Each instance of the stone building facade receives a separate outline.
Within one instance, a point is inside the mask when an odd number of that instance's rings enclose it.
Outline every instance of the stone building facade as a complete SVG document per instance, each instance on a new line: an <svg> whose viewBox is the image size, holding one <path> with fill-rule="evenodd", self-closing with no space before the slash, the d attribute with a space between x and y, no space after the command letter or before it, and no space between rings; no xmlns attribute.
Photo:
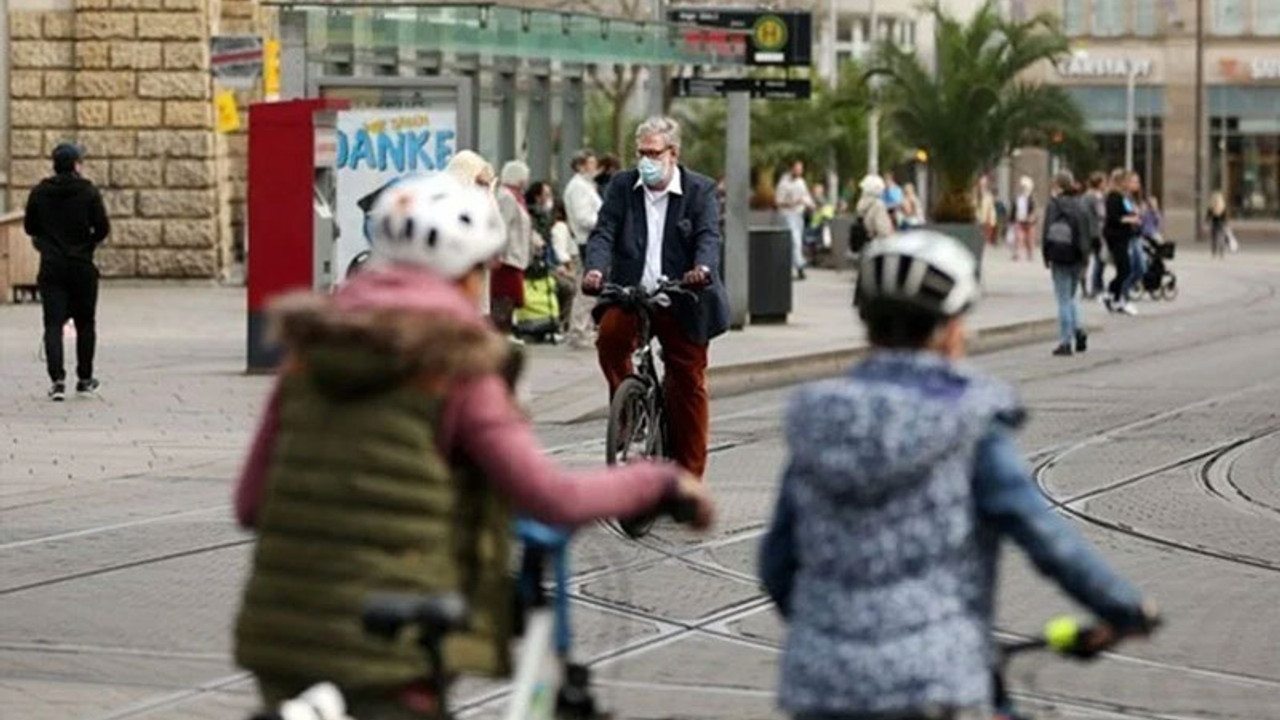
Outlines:
<svg viewBox="0 0 1280 720"><path fill-rule="evenodd" d="M243 217L245 137L215 133L213 101L215 86L210 74L209 37L221 33L257 33L260 8L251 0L74 0L74 4L26 9L22 0L14 0L8 17L9 69L8 208L23 208L30 188L50 173L49 153L58 142L77 141L87 150L83 173L101 187L113 222L112 236L97 257L105 276L217 278L232 267Z"/></svg>

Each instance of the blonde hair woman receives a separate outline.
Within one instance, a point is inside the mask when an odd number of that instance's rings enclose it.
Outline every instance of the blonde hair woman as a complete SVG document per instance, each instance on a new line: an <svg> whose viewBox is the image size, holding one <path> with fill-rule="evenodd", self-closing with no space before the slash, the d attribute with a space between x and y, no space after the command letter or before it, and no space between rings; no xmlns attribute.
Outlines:
<svg viewBox="0 0 1280 720"><path fill-rule="evenodd" d="M499 211L494 190L496 175L493 166L478 154L470 150L462 150L455 154L443 171L465 184L475 184L487 190L491 200L491 209L496 215ZM489 274L487 270L483 277L483 290L480 306L482 314L489 315L491 310L489 287ZM501 230L505 233L505 227Z"/></svg>
<svg viewBox="0 0 1280 720"><path fill-rule="evenodd" d="M1035 228L1037 221L1037 211L1033 195L1034 183L1030 177L1024 175L1019 182L1020 192L1014 203L1014 224L1015 232L1014 237L1013 260L1017 261L1019 257L1019 251L1024 250L1028 261L1034 260L1035 252Z"/></svg>
<svg viewBox="0 0 1280 720"><path fill-rule="evenodd" d="M1211 196L1209 207L1206 218L1209 226L1211 243L1211 252L1214 257L1223 257L1226 253L1230 230L1228 220L1227 206L1224 194L1220 191L1215 191Z"/></svg>

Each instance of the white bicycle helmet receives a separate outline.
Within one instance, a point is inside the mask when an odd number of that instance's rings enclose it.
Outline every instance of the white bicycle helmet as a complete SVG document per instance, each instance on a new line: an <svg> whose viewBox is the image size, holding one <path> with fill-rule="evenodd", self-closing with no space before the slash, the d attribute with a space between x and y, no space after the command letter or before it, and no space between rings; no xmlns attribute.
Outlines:
<svg viewBox="0 0 1280 720"><path fill-rule="evenodd" d="M865 310L879 301L888 301L898 305L925 311L940 318L950 318L964 313L976 302L979 292L976 261L972 253L953 237L933 231L915 230L872 242L863 250L857 292L859 306Z"/></svg>
<svg viewBox="0 0 1280 720"><path fill-rule="evenodd" d="M371 212L372 232L371 241L373 258L386 262L417 265L430 268L451 279L456 279L498 254L505 244L501 221L488 195L479 188L462 184L447 174L438 174L404 181L389 188L379 196Z"/></svg>

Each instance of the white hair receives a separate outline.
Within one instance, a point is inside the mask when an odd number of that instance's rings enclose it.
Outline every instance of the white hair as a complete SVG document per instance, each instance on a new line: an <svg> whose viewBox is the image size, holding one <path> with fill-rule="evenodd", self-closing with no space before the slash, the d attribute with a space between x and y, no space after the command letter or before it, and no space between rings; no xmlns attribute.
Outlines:
<svg viewBox="0 0 1280 720"><path fill-rule="evenodd" d="M1020 186L1025 192L1029 193L1034 190L1034 181L1028 176L1023 175L1020 179Z"/></svg>
<svg viewBox="0 0 1280 720"><path fill-rule="evenodd" d="M873 174L869 174L863 178L860 184L860 189L864 194L877 196L883 194L886 186L884 180L880 176Z"/></svg>
<svg viewBox="0 0 1280 720"><path fill-rule="evenodd" d="M516 160L505 163L502 168L500 180L503 185L512 186L518 186L527 183L530 178L530 169L526 163Z"/></svg>
<svg viewBox="0 0 1280 720"><path fill-rule="evenodd" d="M678 121L672 118L664 116L653 116L642 122L637 128L635 138L637 143L647 136L661 135L669 146L678 150L681 144L681 127Z"/></svg>

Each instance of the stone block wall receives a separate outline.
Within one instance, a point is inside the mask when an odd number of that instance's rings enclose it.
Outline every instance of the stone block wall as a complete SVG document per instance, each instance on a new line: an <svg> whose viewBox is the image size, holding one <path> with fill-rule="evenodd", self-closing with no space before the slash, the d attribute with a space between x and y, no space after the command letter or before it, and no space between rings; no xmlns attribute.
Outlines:
<svg viewBox="0 0 1280 720"><path fill-rule="evenodd" d="M74 139L88 151L83 173L101 187L113 222L113 234L98 255L103 273L109 276L217 278L229 263L231 193L225 183L227 143L215 135L208 51L209 36L221 20L222 7L205 0L77 0L74 12L15 11L10 14L11 54L11 130L10 207L23 207L30 188L51 172L49 153L57 143Z"/></svg>

